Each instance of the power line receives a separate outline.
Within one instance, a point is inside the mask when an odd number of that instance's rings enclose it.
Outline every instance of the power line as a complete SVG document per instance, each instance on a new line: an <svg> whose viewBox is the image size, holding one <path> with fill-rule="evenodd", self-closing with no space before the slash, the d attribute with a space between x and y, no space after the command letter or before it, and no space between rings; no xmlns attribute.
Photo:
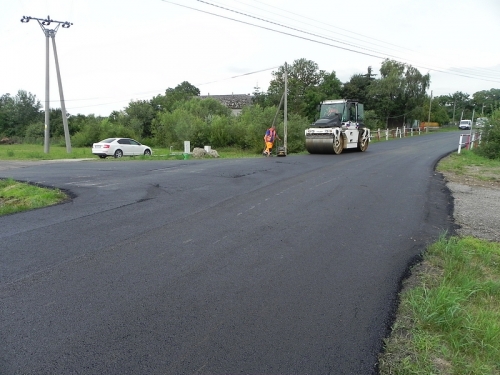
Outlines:
<svg viewBox="0 0 500 375"><path fill-rule="evenodd" d="M200 86L208 84L216 83L231 79L237 78L250 75L267 71L279 68L279 66L275 66L275 67L268 68L256 71L245 73L238 75L222 79L208 82L197 84L194 85L196 86Z"/></svg>
<svg viewBox="0 0 500 375"><path fill-rule="evenodd" d="M342 41L330 38L320 35L295 28L271 21L258 17L234 10L201 0L196 0L196 1L212 6L232 12L261 21L275 25L281 27L296 31L312 36L317 37L328 40L338 43L365 50L376 53L379 53L376 51L349 43ZM394 57L396 56L386 55L390 57Z"/></svg>
<svg viewBox="0 0 500 375"><path fill-rule="evenodd" d="M421 52L408 48L365 35L325 23L312 18L306 17L302 15L297 14L284 9L267 4L257 0L252 0L256 2L278 10L282 13L284 12L306 19L337 29L356 35L363 37L363 38L383 43L392 46L396 47L403 50L422 55L422 52ZM489 69L485 68L451 68L447 70L451 71L455 70L460 72L467 73L467 71L476 71L480 72L484 74L492 75L493 78L498 79L498 72L494 72ZM343 34L338 34L365 43L366 41L358 38L354 38ZM237 0L233 1L244 4L248 6L253 7L253 6L242 2ZM304 22L287 17L283 17L289 19L303 23ZM434 59L436 56L430 56L426 54L426 56ZM322 28L318 28L326 31L330 31L330 30ZM306 23L306 25L317 27L316 25L311 25ZM375 44L383 48L388 48L377 44Z"/></svg>
<svg viewBox="0 0 500 375"><path fill-rule="evenodd" d="M161 0L161 1L182 7L204 13L233 21L251 26L278 33L313 42L341 49L352 52L359 53L364 55L381 59L385 57L361 52L347 48L338 46L331 44L293 34L286 32L277 30L267 27L260 25L252 24L252 23L240 20L214 13L195 8L188 6L180 4L167 0Z"/></svg>
<svg viewBox="0 0 500 375"><path fill-rule="evenodd" d="M356 50L328 43L313 39L290 33L278 30L268 27L244 21L230 17L180 4L166 0L161 0L161 1L182 7L233 21L285 35L328 46L367 56L383 59L392 56L381 52L377 52L381 55L377 55ZM471 73L467 73L467 74L457 71L458 69L451 71L444 68L413 63L414 66L442 73L487 81L494 82L500 82L498 79L491 79ZM229 11L241 14L248 17L257 18L253 16L249 15L226 8L221 7L217 5L200 0L195 0L215 7L226 9ZM396 59L412 63L411 60L399 58ZM258 18L264 22L272 23L273 22ZM355 46L356 48L365 49L364 47ZM280 25L278 26L289 28L288 26ZM304 31L298 30L299 32L308 33ZM325 37L318 36L324 39L329 39ZM335 40L335 42L344 43L340 42Z"/></svg>

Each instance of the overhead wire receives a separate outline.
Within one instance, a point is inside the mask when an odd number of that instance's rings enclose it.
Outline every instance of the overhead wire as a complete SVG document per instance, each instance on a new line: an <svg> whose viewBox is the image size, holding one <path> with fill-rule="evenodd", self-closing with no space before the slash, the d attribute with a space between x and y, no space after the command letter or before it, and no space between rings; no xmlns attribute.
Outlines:
<svg viewBox="0 0 500 375"><path fill-rule="evenodd" d="M322 44L356 53L378 58L383 59L390 57L409 62L411 63L411 60L405 58L401 58L382 52L369 49L345 42L337 40L291 27L248 14L232 9L211 3L204 0L195 0L198 2L251 18L278 26L297 31L301 33L347 45L362 50L366 50L379 54L368 53L336 45L331 44L289 33L254 24L240 20L218 14L202 10L179 4L166 0L162 0L162 1L206 13L223 18L276 32L302 39ZM494 82L500 82L500 78L494 78L488 77L474 73L456 71L459 69L451 70L440 67L423 65L424 64L416 64L414 65L429 70L436 71L442 73L456 75L468 78L472 78Z"/></svg>
<svg viewBox="0 0 500 375"><path fill-rule="evenodd" d="M369 42L373 44L372 40L378 42L396 47L401 50L407 51L421 55L425 55L429 58L435 58L435 56L429 56L428 54L409 48L395 44L365 35L333 25L311 18L291 12L285 9L280 8L269 4L266 4L258 0L253 0L253 1L278 10L282 13L287 13L309 20L325 25L329 27L347 32L351 34L357 35L369 40ZM456 68L449 68L449 70L456 70L461 71L465 73L468 71L477 71L489 74L493 74L495 78L499 79L499 72L495 72L490 69L486 68ZM346 37L363 42L368 42L368 41L343 34L338 34ZM253 6L238 0L232 0L235 2L244 4L248 6L253 7ZM383 48L389 48L383 46L379 44L374 44ZM332 31L324 28L319 28L326 31ZM316 25L311 25L306 23L306 25L317 27ZM291 18L284 17L296 21L298 21ZM298 22L303 23L299 19Z"/></svg>

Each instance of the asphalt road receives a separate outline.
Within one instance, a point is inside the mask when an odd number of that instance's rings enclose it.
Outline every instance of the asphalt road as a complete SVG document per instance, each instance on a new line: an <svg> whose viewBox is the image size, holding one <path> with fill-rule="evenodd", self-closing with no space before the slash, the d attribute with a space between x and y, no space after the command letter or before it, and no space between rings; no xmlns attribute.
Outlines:
<svg viewBox="0 0 500 375"><path fill-rule="evenodd" d="M427 245L452 227L450 196L441 177L433 171L435 163L458 145L458 133L442 133L372 144L366 153L350 152L339 155L310 155L232 160L126 161L104 160L31 164L0 163L0 177L7 177L70 190L75 196L71 202L29 212L0 217L0 374L375 374L376 361L392 317L401 280L410 265Z"/></svg>

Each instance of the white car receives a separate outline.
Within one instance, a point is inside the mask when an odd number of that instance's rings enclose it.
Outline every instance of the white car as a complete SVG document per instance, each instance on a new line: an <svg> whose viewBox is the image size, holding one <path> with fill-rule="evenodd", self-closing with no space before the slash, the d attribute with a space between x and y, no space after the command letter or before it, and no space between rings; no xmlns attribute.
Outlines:
<svg viewBox="0 0 500 375"><path fill-rule="evenodd" d="M108 156L113 156L116 158L120 158L123 156L146 155L152 155L152 150L149 146L143 145L137 141L133 139L129 138L109 138L96 143L94 143L92 149L92 154L97 155L101 158L105 158Z"/></svg>
<svg viewBox="0 0 500 375"><path fill-rule="evenodd" d="M461 130L470 130L472 126L472 121L470 120L461 120L458 127Z"/></svg>

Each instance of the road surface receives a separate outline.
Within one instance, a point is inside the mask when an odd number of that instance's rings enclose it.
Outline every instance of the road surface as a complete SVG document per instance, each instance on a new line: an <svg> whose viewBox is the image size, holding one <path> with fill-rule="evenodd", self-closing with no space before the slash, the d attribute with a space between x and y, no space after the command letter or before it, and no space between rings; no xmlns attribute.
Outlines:
<svg viewBox="0 0 500 375"><path fill-rule="evenodd" d="M0 374L375 374L377 357L391 322L402 277L426 246L452 227L450 196L440 175L433 171L436 162L456 147L458 134L442 133L372 144L366 153L348 152L338 155L311 155L229 160L143 161L104 160L29 164L0 162L0 176L71 190L74 199L67 203L23 213L0 217Z"/></svg>

